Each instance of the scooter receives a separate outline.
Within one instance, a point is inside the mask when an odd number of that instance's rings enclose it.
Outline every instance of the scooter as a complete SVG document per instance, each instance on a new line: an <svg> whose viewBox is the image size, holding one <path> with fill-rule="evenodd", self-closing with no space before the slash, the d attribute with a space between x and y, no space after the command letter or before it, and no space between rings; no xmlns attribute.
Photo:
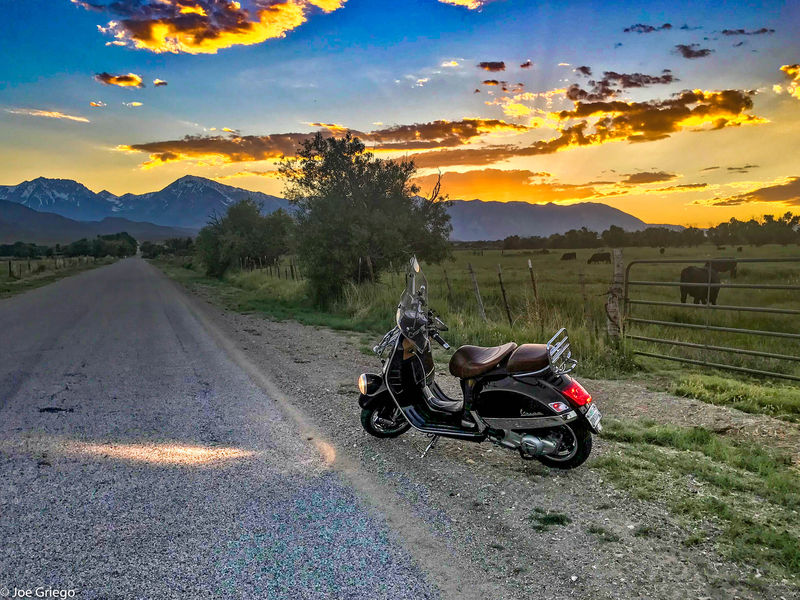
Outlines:
<svg viewBox="0 0 800 600"><path fill-rule="evenodd" d="M358 379L362 427L377 438L394 438L413 428L432 437L422 457L443 437L473 442L489 441L518 453L523 459L536 460L552 468L573 469L587 460L592 448L592 435L601 432L601 414L591 396L578 381L568 375L578 364L571 351L567 332L563 327L545 344L518 344L511 342L496 347L462 346L453 353L449 363L450 373L460 381L462 398L451 398L436 384L431 339L446 349L451 348L439 333L449 329L435 311L428 307L428 284L416 258L411 258L406 276L406 286L396 313L396 325L373 349L382 362L382 373L362 373Z"/></svg>

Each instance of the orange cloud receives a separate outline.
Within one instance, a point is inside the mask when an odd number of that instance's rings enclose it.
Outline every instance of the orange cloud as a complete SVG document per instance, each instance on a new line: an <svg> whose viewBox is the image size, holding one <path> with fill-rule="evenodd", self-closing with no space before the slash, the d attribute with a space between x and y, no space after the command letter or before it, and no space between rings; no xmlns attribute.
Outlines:
<svg viewBox="0 0 800 600"><path fill-rule="evenodd" d="M790 206L800 206L800 176L794 176L785 178L771 184L756 188L747 192L725 198L715 198L710 202L704 202L713 206L735 206L752 203L778 203Z"/></svg>
<svg viewBox="0 0 800 600"><path fill-rule="evenodd" d="M439 2L446 4L463 7L471 10L475 10L480 8L492 0L439 0Z"/></svg>
<svg viewBox="0 0 800 600"><path fill-rule="evenodd" d="M779 68L790 80L790 83L786 85L786 89L787 93L800 100L800 63L796 64L784 65ZM775 86L776 92L781 86Z"/></svg>
<svg viewBox="0 0 800 600"><path fill-rule="evenodd" d="M84 117L71 115L56 111L51 111L36 109L5 109L6 112L12 114L36 117L40 117L72 121L84 123L90 123L89 119Z"/></svg>
<svg viewBox="0 0 800 600"><path fill-rule="evenodd" d="M506 66L504 61L485 61L480 63L476 66L486 71L495 72L506 71Z"/></svg>
<svg viewBox="0 0 800 600"><path fill-rule="evenodd" d="M100 108L106 107L108 105L104 102L100 101L90 101L89 104L91 107Z"/></svg>
<svg viewBox="0 0 800 600"><path fill-rule="evenodd" d="M484 200L504 202L519 201L531 203L560 202L590 198L599 195L594 186L579 184L565 184L542 180L549 177L550 173L534 172L527 170L503 170L490 168L463 172L447 172L442 175L442 192L448 194L451 198L468 200L478 198ZM438 174L415 178L415 183L424 189L431 187L437 182Z"/></svg>
<svg viewBox="0 0 800 600"><path fill-rule="evenodd" d="M309 13L316 9L328 13L342 8L347 0L286 0L267 3L257 2L252 10L243 7L240 2L232 0L117 0L108 4L96 4L80 1L79 5L109 13L117 18L98 30L115 38L107 44L148 50L157 53L215 54L219 50L238 45L254 45L273 38L279 38L307 21Z"/></svg>
<svg viewBox="0 0 800 600"><path fill-rule="evenodd" d="M141 88L145 87L142 77L133 73L118 75L111 74L106 72L95 74L94 79L97 81L106 85L113 85L121 87L132 87Z"/></svg>
<svg viewBox="0 0 800 600"><path fill-rule="evenodd" d="M153 80L153 85L156 87L160 87L167 86L168 82L164 80L157 78Z"/></svg>
<svg viewBox="0 0 800 600"><path fill-rule="evenodd" d="M243 170L235 173L214 177L218 180L223 180L251 176L256 176L277 179L281 177L280 171L270 170Z"/></svg>
<svg viewBox="0 0 800 600"><path fill-rule="evenodd" d="M293 133L258 136L244 136L235 133L227 136L188 136L183 139L118 146L119 150L130 152L146 152L150 159L141 165L146 168L177 161L192 160L215 164L266 160L288 156L293 156L299 144L313 135L308 133ZM438 120L426 123L399 125L367 132L353 131L355 135L374 146L370 150L393 151L432 149L462 145L482 136L495 133L528 131L528 127L495 119L466 118L459 121ZM349 130L343 126L323 123L310 123L310 125L323 128L335 134L341 134Z"/></svg>
<svg viewBox="0 0 800 600"><path fill-rule="evenodd" d="M695 90L683 92L667 100L655 100L647 102L629 102L621 101L587 102L575 101L573 109L548 114L557 123L558 135L552 139L537 141L528 146L503 145L441 150L417 155L413 159L418 166L433 167L456 165L484 165L518 156L550 154L572 148L602 144L617 141L640 142L660 140L680 131L700 131L767 122L766 120L747 113L752 107L752 92L736 90L710 91Z"/></svg>

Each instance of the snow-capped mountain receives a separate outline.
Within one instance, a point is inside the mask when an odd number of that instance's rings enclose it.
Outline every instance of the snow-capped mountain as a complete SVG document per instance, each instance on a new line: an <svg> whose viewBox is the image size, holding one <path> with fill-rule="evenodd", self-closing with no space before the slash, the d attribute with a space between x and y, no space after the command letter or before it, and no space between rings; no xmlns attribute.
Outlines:
<svg viewBox="0 0 800 600"><path fill-rule="evenodd" d="M224 215L229 205L245 198L250 198L263 204L265 212L271 212L279 208L288 208L288 202L283 199L261 193L225 185L202 177L185 176L158 191L138 195L130 193L118 196L106 190L96 193L77 182L70 180L39 178L12 186L0 186L0 200L16 202L38 211L58 214L75 220L92 221L111 216L122 217L136 221L145 221L161 225L198 229L204 226L212 214Z"/></svg>
<svg viewBox="0 0 800 600"><path fill-rule="evenodd" d="M21 204L36 211L54 213L76 220L98 220L111 215L111 204L107 198L93 192L83 185L75 181L66 179L51 179L40 177L30 181L26 181L15 186L0 186L0 199Z"/></svg>

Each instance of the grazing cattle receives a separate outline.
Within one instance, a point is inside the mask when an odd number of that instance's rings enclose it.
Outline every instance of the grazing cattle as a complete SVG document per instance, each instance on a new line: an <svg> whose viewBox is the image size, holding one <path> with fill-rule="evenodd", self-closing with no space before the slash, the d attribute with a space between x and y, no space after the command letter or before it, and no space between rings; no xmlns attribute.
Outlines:
<svg viewBox="0 0 800 600"><path fill-rule="evenodd" d="M588 259L587 264L604 263L611 263L611 252L602 252L600 253L595 253Z"/></svg>
<svg viewBox="0 0 800 600"><path fill-rule="evenodd" d="M724 250L727 248L724 246L717 246L717 249L720 250Z"/></svg>
<svg viewBox="0 0 800 600"><path fill-rule="evenodd" d="M738 246L740 247L737 247L737 252L741 252L743 251L743 247L742 246Z"/></svg>
<svg viewBox="0 0 800 600"><path fill-rule="evenodd" d="M541 249L536 251L535 253L538 254L546 255L550 253L550 252L547 248L543 248Z"/></svg>
<svg viewBox="0 0 800 600"><path fill-rule="evenodd" d="M705 267L710 267L714 270L720 273L725 272L730 272L733 279L735 279L737 275L737 261L729 258L724 258L722 259L714 259L709 262L705 263Z"/></svg>
<svg viewBox="0 0 800 600"><path fill-rule="evenodd" d="M692 296L694 304L707 303L710 301L711 305L716 305L719 292L720 277L716 270L711 269L707 266L702 268L693 266L689 266L681 271L681 283L701 284L710 282L713 285L701 286L685 286L681 285L680 289L681 293L681 303L686 303L687 296Z"/></svg>
<svg viewBox="0 0 800 600"><path fill-rule="evenodd" d="M660 247L659 253L662 255L666 254L665 253L665 249L663 246L661 249Z"/></svg>
<svg viewBox="0 0 800 600"><path fill-rule="evenodd" d="M576 260L577 256L575 252L570 252L566 253L563 253L561 259L562 261L569 260Z"/></svg>

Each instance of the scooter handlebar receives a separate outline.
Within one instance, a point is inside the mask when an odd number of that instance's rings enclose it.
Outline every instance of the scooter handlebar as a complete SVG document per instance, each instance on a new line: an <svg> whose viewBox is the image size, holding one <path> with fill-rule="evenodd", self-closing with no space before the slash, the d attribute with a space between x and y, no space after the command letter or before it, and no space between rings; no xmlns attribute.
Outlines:
<svg viewBox="0 0 800 600"><path fill-rule="evenodd" d="M444 348L444 349L449 350L450 348L449 344L439 335L439 333L435 331L431 333L431 337Z"/></svg>

